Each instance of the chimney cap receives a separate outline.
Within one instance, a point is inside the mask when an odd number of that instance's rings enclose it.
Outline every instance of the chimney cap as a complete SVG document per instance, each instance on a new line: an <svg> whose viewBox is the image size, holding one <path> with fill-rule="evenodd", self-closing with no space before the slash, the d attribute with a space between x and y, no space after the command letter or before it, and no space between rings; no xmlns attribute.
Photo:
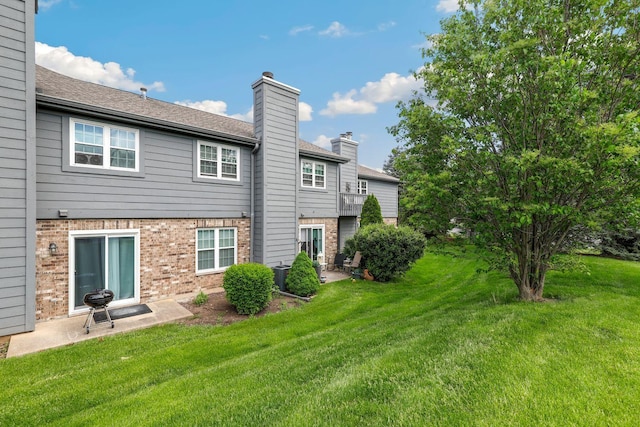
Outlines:
<svg viewBox="0 0 640 427"><path fill-rule="evenodd" d="M346 137L347 139L351 139L353 134L351 131L347 131L346 133Z"/></svg>
<svg viewBox="0 0 640 427"><path fill-rule="evenodd" d="M274 78L274 74L272 72L268 71L264 71L261 75L267 78L273 79Z"/></svg>

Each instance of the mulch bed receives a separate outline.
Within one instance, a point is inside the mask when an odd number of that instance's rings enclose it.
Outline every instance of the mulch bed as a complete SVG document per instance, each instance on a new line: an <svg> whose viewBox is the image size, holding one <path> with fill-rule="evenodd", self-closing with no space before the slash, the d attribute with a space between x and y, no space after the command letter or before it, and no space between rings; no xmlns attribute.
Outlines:
<svg viewBox="0 0 640 427"><path fill-rule="evenodd" d="M243 315L237 313L235 308L226 299L224 292L209 294L208 301L204 304L199 306L194 304L193 301L180 303L194 315L190 318L180 320L179 323L190 325L226 325L247 319L251 316ZM260 317L270 313L276 313L302 305L304 302L296 298L279 295L273 299L265 309L258 313L253 315L255 317Z"/></svg>

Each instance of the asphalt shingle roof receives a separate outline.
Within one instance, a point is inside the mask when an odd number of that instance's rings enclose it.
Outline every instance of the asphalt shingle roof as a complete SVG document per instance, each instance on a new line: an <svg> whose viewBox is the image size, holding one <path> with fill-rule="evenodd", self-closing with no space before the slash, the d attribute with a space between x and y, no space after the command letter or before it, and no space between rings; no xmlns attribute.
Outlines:
<svg viewBox="0 0 640 427"><path fill-rule="evenodd" d="M144 99L140 94L113 88L72 78L37 65L36 70L36 87L37 99L41 102L48 100L61 101L82 107L88 111L99 109L108 112L112 112L116 116L123 114L142 119L151 119L157 121L200 130L205 133L222 134L247 140L256 140L253 124L229 117L211 113L148 97ZM342 162L348 160L332 152L303 140L299 140L299 148L304 155L316 155L326 159ZM398 182L395 178L363 166L358 166L358 174L362 177Z"/></svg>
<svg viewBox="0 0 640 427"><path fill-rule="evenodd" d="M40 98L47 97L69 101L86 106L88 110L98 107L116 112L121 112L136 116L197 128L208 131L246 138L255 138L252 124L228 117L207 112L147 97L145 100L140 94L112 88L72 78L50 70L41 66L36 67L36 91Z"/></svg>
<svg viewBox="0 0 640 427"><path fill-rule="evenodd" d="M387 181L396 183L400 180L394 177L378 171L358 164L358 178L365 178L379 180Z"/></svg>

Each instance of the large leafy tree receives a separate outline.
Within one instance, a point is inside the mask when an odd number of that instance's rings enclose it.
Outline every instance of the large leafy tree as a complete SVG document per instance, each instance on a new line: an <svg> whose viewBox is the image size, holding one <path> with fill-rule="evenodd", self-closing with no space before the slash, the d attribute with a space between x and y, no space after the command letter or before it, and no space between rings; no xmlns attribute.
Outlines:
<svg viewBox="0 0 640 427"><path fill-rule="evenodd" d="M412 221L433 230L446 230L451 218L458 217L490 247L501 254L523 300L541 300L551 257L562 247L572 226L603 223L615 218L632 217L640 191L640 119L640 5L637 0L480 0L461 3L460 12L441 22L442 32L428 37L431 47L422 51L427 64L415 75L424 80L424 92L399 105L399 124L389 129L404 145L402 154L394 163L404 182L404 205Z"/></svg>

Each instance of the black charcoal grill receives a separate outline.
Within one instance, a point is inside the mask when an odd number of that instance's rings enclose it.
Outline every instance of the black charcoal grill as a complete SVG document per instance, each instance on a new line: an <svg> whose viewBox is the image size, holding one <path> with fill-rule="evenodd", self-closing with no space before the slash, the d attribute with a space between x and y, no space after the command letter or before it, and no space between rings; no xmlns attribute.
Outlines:
<svg viewBox="0 0 640 427"><path fill-rule="evenodd" d="M109 322L113 329L115 325L110 316L110 314L107 308L108 304L113 300L114 296L113 291L106 289L99 289L85 294L83 300L84 304L90 307L90 311L83 327L86 328L86 333L89 333L92 322L98 324L94 317L95 312L100 309L104 310L107 319L103 322Z"/></svg>

